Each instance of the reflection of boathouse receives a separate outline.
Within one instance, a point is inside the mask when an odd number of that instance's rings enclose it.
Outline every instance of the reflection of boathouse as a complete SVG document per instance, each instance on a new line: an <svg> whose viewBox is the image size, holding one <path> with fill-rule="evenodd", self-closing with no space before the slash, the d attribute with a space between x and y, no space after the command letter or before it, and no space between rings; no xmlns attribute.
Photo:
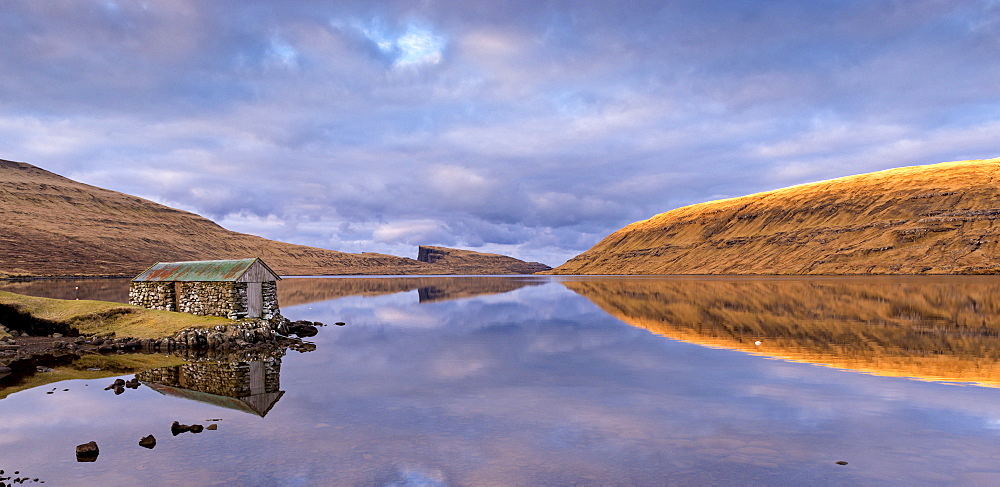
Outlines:
<svg viewBox="0 0 1000 487"><path fill-rule="evenodd" d="M261 416L265 416L285 392L279 390L280 358L271 357L266 359L252 362L218 363L192 363L144 371L136 374L137 378L149 387L165 395L184 398Z"/></svg>

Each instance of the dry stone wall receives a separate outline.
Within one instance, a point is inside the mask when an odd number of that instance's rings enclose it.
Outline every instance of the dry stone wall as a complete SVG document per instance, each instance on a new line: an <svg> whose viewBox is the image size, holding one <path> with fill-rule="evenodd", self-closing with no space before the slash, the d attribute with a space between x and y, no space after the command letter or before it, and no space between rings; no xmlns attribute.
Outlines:
<svg viewBox="0 0 1000 487"><path fill-rule="evenodd" d="M273 281L261 283L262 289L262 296L263 302L261 318L266 319L281 318L278 301L277 288L277 283Z"/></svg>
<svg viewBox="0 0 1000 487"><path fill-rule="evenodd" d="M139 306L146 308L170 311L176 311L175 287L173 282L132 282L130 286L129 297L129 304Z"/></svg>
<svg viewBox="0 0 1000 487"><path fill-rule="evenodd" d="M177 311L204 316L218 316L236 320L248 317L247 300L247 282L131 282L129 297L130 304L147 308L171 311ZM276 282L263 282L262 287L262 319L281 318L278 302Z"/></svg>
<svg viewBox="0 0 1000 487"><path fill-rule="evenodd" d="M230 282L179 282L180 294L178 298L178 311L203 316L218 316L236 319L246 317L247 311L245 306L246 298L246 284Z"/></svg>

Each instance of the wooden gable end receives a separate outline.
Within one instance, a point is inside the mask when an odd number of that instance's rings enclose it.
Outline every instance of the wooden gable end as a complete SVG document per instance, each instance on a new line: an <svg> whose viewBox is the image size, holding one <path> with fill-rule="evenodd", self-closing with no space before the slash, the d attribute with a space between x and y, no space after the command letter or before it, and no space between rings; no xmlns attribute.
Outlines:
<svg viewBox="0 0 1000 487"><path fill-rule="evenodd" d="M265 264L260 259L256 259L247 269L244 273L237 278L237 282L272 282L282 279Z"/></svg>

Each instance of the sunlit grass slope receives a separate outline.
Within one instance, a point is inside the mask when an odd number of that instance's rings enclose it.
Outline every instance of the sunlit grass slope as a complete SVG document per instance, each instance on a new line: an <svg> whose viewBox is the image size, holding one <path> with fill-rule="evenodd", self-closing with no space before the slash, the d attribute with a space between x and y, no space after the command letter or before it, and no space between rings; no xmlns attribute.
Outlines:
<svg viewBox="0 0 1000 487"><path fill-rule="evenodd" d="M550 273L563 274L932 274L1000 273L1000 158L899 168L801 185L751 195L682 207L626 226Z"/></svg>
<svg viewBox="0 0 1000 487"><path fill-rule="evenodd" d="M125 336L139 338L158 338L169 337L184 329L192 327L209 327L231 322L226 318L198 316L182 313L147 309L110 302L83 300L63 300L26 296L0 291L0 304L16 307L20 311L41 319L51 321L77 329L84 334L101 334L113 332L118 336Z"/></svg>

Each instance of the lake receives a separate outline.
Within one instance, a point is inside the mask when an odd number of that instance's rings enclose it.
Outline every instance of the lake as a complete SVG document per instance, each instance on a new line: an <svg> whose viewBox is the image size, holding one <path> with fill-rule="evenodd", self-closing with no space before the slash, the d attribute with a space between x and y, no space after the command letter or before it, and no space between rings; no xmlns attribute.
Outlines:
<svg viewBox="0 0 1000 487"><path fill-rule="evenodd" d="M319 328L314 351L184 362L183 357L130 355L92 357L8 384L0 394L0 469L54 485L127 485L150 484L447 486L456 485L710 485L714 484L849 485L996 485L1000 480L1000 279L994 277L827 277L823 278L591 277L504 277L290 278L279 282L279 300L286 318L346 324ZM0 282L0 289L42 296L127 301L127 280ZM93 440L101 447L96 462L77 462L75 446ZM116 378L140 378L141 386L118 395L104 388ZM217 430L171 435L172 422L217 426ZM139 439L153 433L156 448L139 447ZM84 378L52 382L50 378L75 373Z"/></svg>

